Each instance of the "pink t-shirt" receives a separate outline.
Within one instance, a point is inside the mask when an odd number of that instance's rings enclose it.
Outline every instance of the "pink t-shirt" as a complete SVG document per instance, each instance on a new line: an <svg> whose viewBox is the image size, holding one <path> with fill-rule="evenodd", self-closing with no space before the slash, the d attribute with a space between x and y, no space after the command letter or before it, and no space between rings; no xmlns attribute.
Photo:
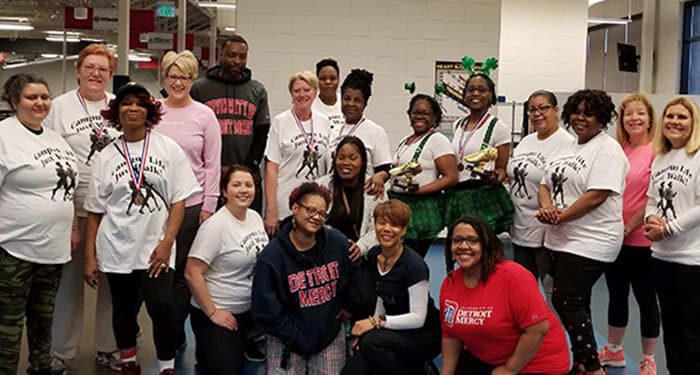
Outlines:
<svg viewBox="0 0 700 375"><path fill-rule="evenodd" d="M182 148L190 162L193 172L203 192L195 195L186 200L186 208L202 203L202 210L213 214L216 210L219 193L219 183L221 176L221 135L218 121L213 111L205 105L195 101L186 107L176 108L167 106L162 100L164 114L161 120L153 129L171 138Z"/></svg>
<svg viewBox="0 0 700 375"><path fill-rule="evenodd" d="M625 223L639 210L645 207L647 200L647 191L650 180L651 167L655 156L653 152L651 143L633 148L628 145L623 145L623 150L629 162L630 168L625 180L625 186L623 196L623 220ZM640 224L625 237L623 243L625 245L643 247L650 247L652 242L643 236L643 225Z"/></svg>
<svg viewBox="0 0 700 375"><path fill-rule="evenodd" d="M480 283L474 288L467 287L464 282L462 269L457 270L443 281L440 294L441 321L443 337L456 338L464 344L464 348L481 361L494 366L505 364L513 353L524 328L547 319L550 327L543 340L541 347L529 363L522 369L521 373L563 374L568 372L570 367L570 356L564 331L559 321L547 305L532 274L517 263L507 260L498 264L486 284Z"/></svg>

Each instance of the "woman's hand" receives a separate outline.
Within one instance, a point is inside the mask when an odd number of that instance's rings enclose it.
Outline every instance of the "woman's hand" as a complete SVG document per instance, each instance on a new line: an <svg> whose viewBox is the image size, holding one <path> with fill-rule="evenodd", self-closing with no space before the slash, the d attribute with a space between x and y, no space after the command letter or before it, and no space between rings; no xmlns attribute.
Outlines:
<svg viewBox="0 0 700 375"><path fill-rule="evenodd" d="M497 367L492 370L491 375L517 375L517 372L512 371L505 367L505 365L502 365Z"/></svg>
<svg viewBox="0 0 700 375"><path fill-rule="evenodd" d="M200 211L199 218L199 223L200 225L209 218L213 215L213 213L205 211Z"/></svg>
<svg viewBox="0 0 700 375"><path fill-rule="evenodd" d="M279 219L278 220L278 215L273 213L268 212L265 216L264 221L265 230L270 237L273 237L276 233L277 228Z"/></svg>
<svg viewBox="0 0 700 375"><path fill-rule="evenodd" d="M70 240L71 244L71 253L75 253L78 249L81 241L81 236L80 229L78 228L73 228L71 232L71 236Z"/></svg>
<svg viewBox="0 0 700 375"><path fill-rule="evenodd" d="M351 335L359 337L372 330L376 328L372 325L372 324L369 319L362 319L364 320L357 321L354 325L351 331Z"/></svg>
<svg viewBox="0 0 700 375"><path fill-rule="evenodd" d="M233 315L228 311L223 310L215 309L213 313L210 313L209 319L215 324L221 327L229 330L234 331L238 330L238 325L237 321Z"/></svg>
<svg viewBox="0 0 700 375"><path fill-rule="evenodd" d="M368 194L376 198L378 198L383 194L385 190L385 180L386 172L378 172L365 182L364 188Z"/></svg>
<svg viewBox="0 0 700 375"><path fill-rule="evenodd" d="M94 289L98 286L98 269L97 262L95 257L86 257L85 261L84 270L84 279L87 285Z"/></svg>
<svg viewBox="0 0 700 375"><path fill-rule="evenodd" d="M643 233L646 238L652 241L659 241L671 234L666 230L667 222L662 218L656 215L651 215L646 219L646 223L643 227L644 232Z"/></svg>
<svg viewBox="0 0 700 375"><path fill-rule="evenodd" d="M558 208L553 206L543 207L539 209L535 216L539 221L545 224L549 224L556 225L559 223L559 217L562 211Z"/></svg>
<svg viewBox="0 0 700 375"><path fill-rule="evenodd" d="M149 261L148 275L152 278L157 278L161 272L165 271L167 273L169 270L169 263L171 254L172 246L172 241L162 240L151 254Z"/></svg>
<svg viewBox="0 0 700 375"><path fill-rule="evenodd" d="M349 253L350 251L349 258L349 259L353 262L360 258L362 254L360 247L356 244L358 243L351 241L353 240L349 240L350 244Z"/></svg>

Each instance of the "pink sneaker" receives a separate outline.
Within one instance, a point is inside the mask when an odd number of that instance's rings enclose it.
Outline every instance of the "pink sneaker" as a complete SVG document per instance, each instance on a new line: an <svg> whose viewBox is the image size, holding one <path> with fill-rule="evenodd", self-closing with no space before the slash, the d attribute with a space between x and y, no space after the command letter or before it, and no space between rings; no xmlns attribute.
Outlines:
<svg viewBox="0 0 700 375"><path fill-rule="evenodd" d="M640 375L656 375L657 373L657 368L655 360L653 358L645 357L644 357L640 363Z"/></svg>
<svg viewBox="0 0 700 375"><path fill-rule="evenodd" d="M624 351L621 347L620 350L616 352L612 352L609 348L608 344L605 344L601 349L598 355L599 356L599 360L602 366L619 367L625 367L626 365Z"/></svg>

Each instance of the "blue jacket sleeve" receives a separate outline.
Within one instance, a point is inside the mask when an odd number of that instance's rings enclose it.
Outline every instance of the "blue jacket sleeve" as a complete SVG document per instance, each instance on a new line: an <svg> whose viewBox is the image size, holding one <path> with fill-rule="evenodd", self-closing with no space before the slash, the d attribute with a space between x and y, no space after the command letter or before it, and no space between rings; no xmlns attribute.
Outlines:
<svg viewBox="0 0 700 375"><path fill-rule="evenodd" d="M270 265L264 262L257 262L254 276L252 290L252 314L256 323L261 330L277 338L281 341L294 352L299 354L306 355L311 354L309 348L309 344L302 332L298 329L289 315L287 308L282 300L284 297L280 295L279 291L288 287L285 280L280 280L280 277Z"/></svg>

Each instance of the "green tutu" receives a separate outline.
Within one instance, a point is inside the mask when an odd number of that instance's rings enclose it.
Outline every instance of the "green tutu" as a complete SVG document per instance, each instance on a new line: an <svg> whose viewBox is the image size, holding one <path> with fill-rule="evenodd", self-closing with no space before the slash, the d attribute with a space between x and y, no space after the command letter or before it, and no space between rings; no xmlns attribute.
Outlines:
<svg viewBox="0 0 700 375"><path fill-rule="evenodd" d="M501 184L492 184L475 187L450 189L446 192L445 203L445 212L444 221L446 225L451 225L459 219L467 215L475 216L484 220L498 233L506 231L513 221L513 216L514 208L509 194L505 187Z"/></svg>
<svg viewBox="0 0 700 375"><path fill-rule="evenodd" d="M429 239L437 237L437 234L445 227L443 214L444 210L444 194L438 193L427 195L422 195L400 194L392 191L388 191L389 198L400 200L408 205L411 210L411 215L405 238L416 239Z"/></svg>

